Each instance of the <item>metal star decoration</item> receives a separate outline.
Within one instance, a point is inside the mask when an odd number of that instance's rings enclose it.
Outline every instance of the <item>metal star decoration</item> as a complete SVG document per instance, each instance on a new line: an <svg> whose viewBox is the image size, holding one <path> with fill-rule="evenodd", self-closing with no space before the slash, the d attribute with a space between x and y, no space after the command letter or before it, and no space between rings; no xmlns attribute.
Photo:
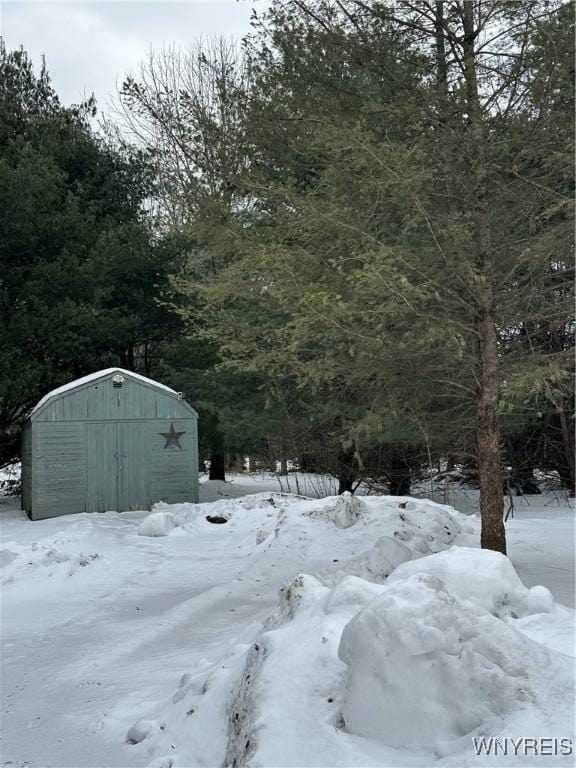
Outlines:
<svg viewBox="0 0 576 768"><path fill-rule="evenodd" d="M175 430L173 423L171 423L169 430L165 433L157 433L167 439L163 449L169 448L167 447L175 446L181 450L182 450L179 440L181 436L185 434L185 431L181 431L179 432Z"/></svg>

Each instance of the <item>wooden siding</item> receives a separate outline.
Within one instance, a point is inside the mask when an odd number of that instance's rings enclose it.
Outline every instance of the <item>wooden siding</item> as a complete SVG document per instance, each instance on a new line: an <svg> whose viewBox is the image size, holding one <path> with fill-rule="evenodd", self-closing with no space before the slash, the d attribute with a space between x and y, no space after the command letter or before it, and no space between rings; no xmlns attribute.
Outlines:
<svg viewBox="0 0 576 768"><path fill-rule="evenodd" d="M34 422L54 422L87 420L91 421L116 420L139 420L153 418L188 418L196 416L193 409L184 401L170 394L146 385L134 380L126 379L121 387L114 387L111 377L67 392L50 401L31 417Z"/></svg>
<svg viewBox="0 0 576 768"><path fill-rule="evenodd" d="M176 503L184 501L198 502L198 452L197 419L179 419L162 422L154 422L149 424L150 432L150 461L151 499L152 503L163 501L167 503ZM181 448L174 445L166 447L166 440L161 434L169 429L172 422L177 432L186 431L179 441Z"/></svg>
<svg viewBox="0 0 576 768"><path fill-rule="evenodd" d="M28 421L24 423L22 434L22 508L30 515L32 508L32 442L31 425Z"/></svg>
<svg viewBox="0 0 576 768"><path fill-rule="evenodd" d="M32 520L72 513L136 510L146 510L159 500L168 503L198 502L197 419L166 420L44 423L33 425L35 449L32 460L34 468L34 498ZM180 448L174 444L166 446L167 440L162 434L168 432L172 423L177 432L185 432L179 439Z"/></svg>
<svg viewBox="0 0 576 768"><path fill-rule="evenodd" d="M80 423L65 423L43 424L33 424L33 491L32 518L36 519L66 514L71 514L85 511L86 497L86 454L84 432L84 425Z"/></svg>

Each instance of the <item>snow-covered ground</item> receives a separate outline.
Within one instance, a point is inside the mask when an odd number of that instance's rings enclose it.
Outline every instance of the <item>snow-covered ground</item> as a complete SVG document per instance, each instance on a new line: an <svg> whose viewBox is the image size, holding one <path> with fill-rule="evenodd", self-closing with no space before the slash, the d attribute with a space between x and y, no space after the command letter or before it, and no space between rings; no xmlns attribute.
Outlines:
<svg viewBox="0 0 576 768"><path fill-rule="evenodd" d="M281 494L275 476L238 476L228 483L202 483L202 505L158 505L155 511L71 516L30 523L10 500L0 500L1 545L2 729L1 765L32 768L250 766L362 766L573 765L573 757L535 755L533 747L519 744L519 756L475 756L472 737L555 738L544 750L568 751L559 740L573 738L573 613L574 595L574 515L566 500L554 495L518 500L514 518L507 523L511 559L478 550L479 519L423 499L370 496L346 500ZM317 497L333 491L317 478L302 476L283 489ZM451 499L461 510L474 505L473 491L464 499ZM227 522L208 523L207 515Z"/></svg>

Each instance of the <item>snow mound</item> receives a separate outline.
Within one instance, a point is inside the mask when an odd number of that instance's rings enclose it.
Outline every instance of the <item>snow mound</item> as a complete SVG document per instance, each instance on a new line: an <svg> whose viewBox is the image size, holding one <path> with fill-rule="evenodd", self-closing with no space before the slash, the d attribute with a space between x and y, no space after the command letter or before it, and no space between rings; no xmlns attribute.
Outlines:
<svg viewBox="0 0 576 768"><path fill-rule="evenodd" d="M427 555L444 549L451 544L462 531L463 523L468 523L460 513L450 507L425 500L409 500L399 502L395 511L397 522L397 528L393 534L396 539L406 544L418 556Z"/></svg>
<svg viewBox="0 0 576 768"><path fill-rule="evenodd" d="M162 514L172 516L173 528L180 528L179 533L196 533L199 527L203 528L207 525L206 517L220 517L228 521L232 519L234 515L240 513L246 515L247 510L240 502L235 500L224 499L216 502L206 503L189 503L167 504L161 501L154 505L152 515L146 518L144 522L155 515Z"/></svg>
<svg viewBox="0 0 576 768"><path fill-rule="evenodd" d="M332 588L313 576L302 574L282 587L278 608L268 619L247 656L244 671L234 690L229 709L229 738L225 765L276 765L281 744L282 765L406 765L406 747L419 756L418 765L433 764L440 757L469 759L473 738L491 734L516 737L519 728L548 733L553 723L554 735L570 734L574 679L571 660L533 640L521 631L523 619L516 619L505 609L495 614L487 609L504 604L496 594L496 580L503 581L502 590L528 605L542 598L541 591L526 590L508 560L491 552L456 548L403 564L381 585L353 575L344 575ZM489 590L494 599L482 604L477 583L497 565L499 570ZM556 613L545 613L540 615L553 629ZM378 541L375 549L388 552L388 541Z"/></svg>
<svg viewBox="0 0 576 768"><path fill-rule="evenodd" d="M376 597L381 594L383 587L360 578L356 576L351 575L346 577L333 589L329 593L325 601L324 609L327 614L350 614L350 618L356 614Z"/></svg>
<svg viewBox="0 0 576 768"><path fill-rule="evenodd" d="M462 531L462 516L454 510L429 502L400 501L392 496L376 499L362 499L362 526L361 530L351 529L353 533L357 531L361 546L353 548L361 551L340 560L336 564L317 573L324 583L334 586L339 582L344 574L356 576L375 583L383 583L396 568L407 561L426 557L432 553L444 550L452 544ZM319 518L321 511L315 510L312 515ZM365 548L365 540L374 542Z"/></svg>
<svg viewBox="0 0 576 768"><path fill-rule="evenodd" d="M167 536L177 525L173 514L169 512L154 512L143 520L138 529L138 536L157 537Z"/></svg>
<svg viewBox="0 0 576 768"><path fill-rule="evenodd" d="M448 550L424 558L400 565L390 577L388 583L399 582L414 574L430 574L439 578L450 593L459 599L500 618L519 618L538 613L551 613L556 609L552 595L545 587L537 586L529 589L524 586L508 557L493 551L454 546Z"/></svg>
<svg viewBox="0 0 576 768"><path fill-rule="evenodd" d="M345 492L339 496L334 506L329 511L329 516L336 527L343 529L350 527L356 523L360 516L363 507L362 502L359 497L353 496L350 492Z"/></svg>
<svg viewBox="0 0 576 768"><path fill-rule="evenodd" d="M356 559L354 563L349 563L354 574L377 583L382 583L400 564L410 560L414 556L418 556L418 552L413 553L409 547L394 538L387 536L382 536L377 540L372 548L368 552Z"/></svg>
<svg viewBox="0 0 576 768"><path fill-rule="evenodd" d="M302 497L298 497L292 494L270 493L260 493L258 494L253 494L239 499L237 503L244 509L248 510L259 509L265 509L278 506L288 501L292 501Z"/></svg>
<svg viewBox="0 0 576 768"><path fill-rule="evenodd" d="M348 682L342 712L346 727L353 733L378 739L398 748L409 745L445 753L451 751L452 742L477 731L497 733L502 719L535 702L542 678L555 679L559 665L550 653L489 613L479 615L451 594L441 580L428 573L417 573L386 587L384 593L366 606L344 629L338 655L348 666Z"/></svg>
<svg viewBox="0 0 576 768"><path fill-rule="evenodd" d="M462 530L462 526L471 524L452 508L426 501L414 500L403 501L394 497L359 498L348 493L319 500L309 499L292 494L262 493L238 499L223 499L217 502L200 504L184 503L172 505L161 503L155 505L153 513L141 523L145 531L159 513L171 515L180 535L196 535L207 527L215 529L206 520L206 516L221 517L229 521L229 534L234 537L247 535L258 546L264 543L273 550L282 549L289 542L303 553L309 552L315 538L325 541L321 557L327 570L334 573L344 571L378 582L386 578L396 565L412 557L419 557L442 550L451 545ZM160 535L170 535L174 529L166 530L160 524ZM329 567L330 559L339 566ZM296 564L290 578L300 567Z"/></svg>
<svg viewBox="0 0 576 768"><path fill-rule="evenodd" d="M263 765L278 765L278 755L282 754L282 765L339 765L338 748L333 748L337 711L334 696L340 685L343 666L337 659L337 643L346 621L336 609L329 616L324 609L324 604L331 591L311 575L300 575L281 589L279 607L265 623L266 630L253 643L246 656L244 670L234 692L229 709L229 738L224 764L228 766ZM319 750L311 753L312 744ZM346 589L339 587L341 595Z"/></svg>

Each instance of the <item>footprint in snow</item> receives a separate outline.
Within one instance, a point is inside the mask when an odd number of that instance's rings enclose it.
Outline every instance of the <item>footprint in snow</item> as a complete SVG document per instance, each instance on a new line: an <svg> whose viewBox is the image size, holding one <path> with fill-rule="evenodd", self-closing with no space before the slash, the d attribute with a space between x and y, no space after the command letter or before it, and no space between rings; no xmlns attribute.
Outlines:
<svg viewBox="0 0 576 768"><path fill-rule="evenodd" d="M164 730L166 726L155 720L148 720L142 719L133 724L126 734L126 743L133 745L143 742L153 731Z"/></svg>

